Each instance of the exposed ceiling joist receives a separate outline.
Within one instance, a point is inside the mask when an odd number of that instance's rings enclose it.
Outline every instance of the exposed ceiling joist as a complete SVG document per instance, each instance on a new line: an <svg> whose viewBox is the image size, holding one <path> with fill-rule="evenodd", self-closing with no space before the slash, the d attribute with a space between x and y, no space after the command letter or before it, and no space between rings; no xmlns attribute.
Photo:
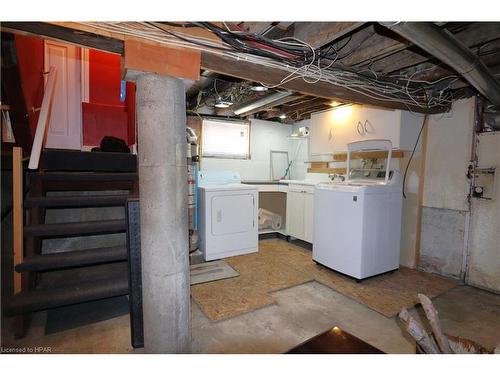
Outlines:
<svg viewBox="0 0 500 375"><path fill-rule="evenodd" d="M294 25L294 37L309 44L314 48L319 48L331 42L341 38L345 35L362 26L365 22L296 22Z"/></svg>
<svg viewBox="0 0 500 375"><path fill-rule="evenodd" d="M261 35L272 28L274 24L276 24L279 22L243 22L243 27L247 32L252 33L259 34Z"/></svg>
<svg viewBox="0 0 500 375"><path fill-rule="evenodd" d="M412 48L397 51L389 56L384 56L384 58L376 57L370 66L371 69L378 72L382 72L387 74L416 65L429 60L428 54L422 53ZM469 48L484 44L494 40L500 38L500 28L498 23L484 22L471 25L453 35Z"/></svg>
<svg viewBox="0 0 500 375"><path fill-rule="evenodd" d="M358 32L346 48L353 48L349 45L360 45L352 54L346 57L341 60L342 64L349 66L353 66L372 59L376 56L386 55L405 48L411 44L392 32L390 36L386 31L384 36L380 32L380 28L375 25L370 25L370 26Z"/></svg>
<svg viewBox="0 0 500 375"><path fill-rule="evenodd" d="M296 97L291 101L278 107L269 108L264 112L262 112L259 116L260 119L271 119L276 118L283 114L285 114L288 118L290 113L295 113L311 106L315 106L316 104L321 103L325 104L329 102L327 99L319 98L308 96L303 96L301 97Z"/></svg>
<svg viewBox="0 0 500 375"><path fill-rule="evenodd" d="M66 42L77 45L119 54L123 54L124 48L123 38L120 40L114 37L105 36L97 33L74 29L57 25L53 25L43 22L2 22L1 27L3 31L10 31L16 33L23 33L41 36L50 39Z"/></svg>
<svg viewBox="0 0 500 375"><path fill-rule="evenodd" d="M263 113L259 118L259 119L264 120L268 120L276 118L278 118L281 113L282 113L280 109L276 108L272 108Z"/></svg>
<svg viewBox="0 0 500 375"><path fill-rule="evenodd" d="M289 113L297 111L302 111L309 108L319 105L328 105L331 101L328 100L323 98L311 98L311 99L296 103L291 103L291 105L284 105L282 109L284 113Z"/></svg>
<svg viewBox="0 0 500 375"><path fill-rule="evenodd" d="M451 75L457 75L443 64L438 65L434 62L427 61L404 70L402 73L408 75L412 75L414 79L429 81L435 81ZM495 74L497 74L495 69L500 65L500 40L491 45L496 48L497 52L485 55L486 56L480 56L482 62ZM458 87L463 86L459 84Z"/></svg>
<svg viewBox="0 0 500 375"><path fill-rule="evenodd" d="M500 83L488 69L484 63L471 50L448 31L441 29L433 23L427 22L404 22L397 24L390 24L386 26L396 32L452 68L470 83L476 89L496 106L500 107Z"/></svg>

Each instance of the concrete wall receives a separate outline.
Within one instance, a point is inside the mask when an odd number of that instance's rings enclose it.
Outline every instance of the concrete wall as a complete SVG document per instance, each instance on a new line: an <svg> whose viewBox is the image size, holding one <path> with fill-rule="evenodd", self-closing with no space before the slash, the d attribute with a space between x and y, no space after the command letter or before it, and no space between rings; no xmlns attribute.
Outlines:
<svg viewBox="0 0 500 375"><path fill-rule="evenodd" d="M239 172L241 176L242 180L270 180L270 150L281 151L289 151L289 143L293 142L286 139L292 133L292 126L270 121L257 120L251 119L250 150L251 158L247 160L232 159L212 158L205 157L202 161L202 170L229 170Z"/></svg>
<svg viewBox="0 0 500 375"><path fill-rule="evenodd" d="M467 169L471 155L475 101L475 97L454 102L452 109L449 113L430 116L429 121L425 169L425 182L424 186L422 224L419 268L447 276L458 278L464 274L464 258L466 249L464 233L469 209L468 201L469 181L466 176Z"/></svg>
<svg viewBox="0 0 500 375"><path fill-rule="evenodd" d="M471 156L471 150L473 129L475 98L456 101L453 105L452 111L448 113L430 116L426 157L425 180L423 204L428 207L452 209L465 211L469 209L467 201L467 197L469 190L469 182L466 176L467 167Z"/></svg>
<svg viewBox="0 0 500 375"><path fill-rule="evenodd" d="M479 135L479 141L477 149L478 163L478 168L496 166L495 181L495 196L493 200L472 199L471 225L469 239L469 253L467 283L496 291L500 291L500 150L500 132L494 133L486 133Z"/></svg>
<svg viewBox="0 0 500 375"><path fill-rule="evenodd" d="M464 238L466 222L466 211L461 211L427 207L423 207L422 214L421 240L420 253L420 268L424 269L428 271L456 278L461 278L462 270L464 247Z"/></svg>
<svg viewBox="0 0 500 375"><path fill-rule="evenodd" d="M500 171L495 174L495 196L493 200L471 199L470 208L468 203L469 183L466 174L471 155L475 98L458 101L454 103L452 112L443 116L432 116L430 121L426 159L425 180L420 256L420 268L447 276L462 278L469 284L500 292ZM500 132L479 134L476 153L479 168L500 167Z"/></svg>

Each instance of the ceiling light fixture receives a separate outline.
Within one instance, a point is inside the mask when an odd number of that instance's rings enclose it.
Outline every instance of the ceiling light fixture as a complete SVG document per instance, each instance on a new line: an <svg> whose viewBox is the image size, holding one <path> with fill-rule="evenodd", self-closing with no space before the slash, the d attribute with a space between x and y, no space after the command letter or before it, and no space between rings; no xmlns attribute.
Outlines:
<svg viewBox="0 0 500 375"><path fill-rule="evenodd" d="M254 85L256 86L251 86L251 90L257 92L264 92L268 90L268 88L264 86L260 85Z"/></svg>
<svg viewBox="0 0 500 375"><path fill-rule="evenodd" d="M337 101L333 100L335 101L330 102L329 106L330 105L332 107L336 107L342 104L341 102Z"/></svg>
<svg viewBox="0 0 500 375"><path fill-rule="evenodd" d="M230 107L233 103L229 101L221 100L223 99L219 97L216 101L215 106L217 108L226 108Z"/></svg>
<svg viewBox="0 0 500 375"><path fill-rule="evenodd" d="M287 117L287 115L286 114L282 114L278 117L281 119L286 119Z"/></svg>

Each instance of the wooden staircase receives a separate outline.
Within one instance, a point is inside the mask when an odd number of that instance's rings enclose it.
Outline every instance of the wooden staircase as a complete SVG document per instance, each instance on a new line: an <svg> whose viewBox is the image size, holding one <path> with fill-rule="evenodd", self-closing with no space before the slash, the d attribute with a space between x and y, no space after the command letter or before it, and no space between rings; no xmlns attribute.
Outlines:
<svg viewBox="0 0 500 375"><path fill-rule="evenodd" d="M45 150L41 156L39 170L26 173L26 182L28 189L24 202L25 217L23 230L24 242L24 250L22 261L15 265L15 272L21 274L21 291L13 295L3 308L4 315L16 316L17 336L22 338L29 326L30 314L34 312L74 304L129 294L128 269L128 254L126 245L96 247L71 250L44 252L42 248L42 240L58 238L81 237L83 242L89 236L98 236L110 234L123 233L127 232L127 222L125 218L47 223L46 214L47 210L123 207L124 216L127 199L132 195L138 195L138 180L135 155L116 153L68 151L64 150Z"/></svg>

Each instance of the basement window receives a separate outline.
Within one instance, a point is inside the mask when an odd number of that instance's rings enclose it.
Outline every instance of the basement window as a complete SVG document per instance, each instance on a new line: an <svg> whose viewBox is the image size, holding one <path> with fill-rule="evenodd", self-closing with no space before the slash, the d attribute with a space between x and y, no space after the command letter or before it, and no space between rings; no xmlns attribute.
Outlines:
<svg viewBox="0 0 500 375"><path fill-rule="evenodd" d="M250 122L224 121L211 119L209 120L203 120L202 127L202 156L205 157L235 159L250 159Z"/></svg>

